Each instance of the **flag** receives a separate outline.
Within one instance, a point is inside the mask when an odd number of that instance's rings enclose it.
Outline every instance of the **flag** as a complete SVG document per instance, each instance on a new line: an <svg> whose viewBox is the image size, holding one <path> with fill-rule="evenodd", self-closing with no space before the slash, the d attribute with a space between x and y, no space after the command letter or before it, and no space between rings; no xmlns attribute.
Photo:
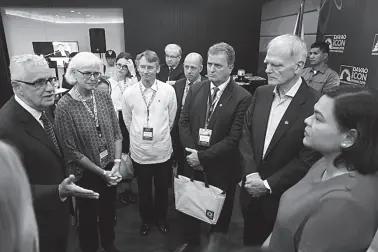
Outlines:
<svg viewBox="0 0 378 252"><path fill-rule="evenodd" d="M304 11L305 1L307 0L301 0L301 3L294 28L293 34L298 36L299 37L303 40L304 40L304 32L303 19Z"/></svg>

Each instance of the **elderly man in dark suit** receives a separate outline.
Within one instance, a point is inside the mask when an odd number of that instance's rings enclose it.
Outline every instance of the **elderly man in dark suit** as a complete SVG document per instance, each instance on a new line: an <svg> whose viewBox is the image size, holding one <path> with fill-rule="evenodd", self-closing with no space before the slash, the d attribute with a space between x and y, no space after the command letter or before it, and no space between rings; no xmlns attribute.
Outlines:
<svg viewBox="0 0 378 252"><path fill-rule="evenodd" d="M210 47L208 51L207 72L209 80L194 84L190 89L179 120L179 129L181 141L187 152L187 161L184 167L184 175L191 177L194 172L196 180L203 180L203 173L207 173L208 183L222 189L226 192L226 199L217 224L211 227L210 233L220 232L227 233L232 213L236 185L240 177L240 161L238 147L245 113L251 102L251 95L243 88L239 86L232 80L230 75L234 67L235 51L231 46L225 43L219 43ZM199 245L200 231L200 221L184 214L185 227L185 243L178 246L177 251L189 251Z"/></svg>
<svg viewBox="0 0 378 252"><path fill-rule="evenodd" d="M303 177L314 162L320 158L320 154L304 147L302 142L305 128L304 119L313 114L313 107L321 94L306 85L305 80L300 77L307 55L306 43L298 37L293 35L283 35L273 39L269 44L265 61L267 65L266 71L269 85L260 87L255 92L251 105L246 113L242 137L240 141L240 148L242 168L241 195L241 202L244 221L244 242L245 246L261 245L269 235L273 228L279 204L280 196Z"/></svg>
<svg viewBox="0 0 378 252"><path fill-rule="evenodd" d="M201 55L194 52L187 55L184 61L184 68L185 78L179 80L175 82L174 87L178 104L177 109L175 121L171 134L173 143L174 159L177 162L179 174L183 174L183 166L185 161L184 150L182 146L179 134L178 123L181 111L190 88L190 86L196 83L207 79L200 74L203 68L203 59Z"/></svg>
<svg viewBox="0 0 378 252"><path fill-rule="evenodd" d="M182 54L182 50L180 46L175 44L168 44L165 48L165 59L166 63L161 65L160 67L160 71L157 76L157 78L161 81L166 82L172 85L178 80L185 78L183 66L180 62Z"/></svg>
<svg viewBox="0 0 378 252"><path fill-rule="evenodd" d="M96 199L100 196L93 191L84 189L74 184L74 175L67 177L66 165L54 132L54 127L51 120L46 112L54 104L54 85L50 70L45 58L35 55L21 55L12 58L10 68L12 86L15 94L0 110L0 138L10 142L18 149L31 185L34 206L39 232L40 252L66 252L69 221L69 208L70 196L83 197Z"/></svg>

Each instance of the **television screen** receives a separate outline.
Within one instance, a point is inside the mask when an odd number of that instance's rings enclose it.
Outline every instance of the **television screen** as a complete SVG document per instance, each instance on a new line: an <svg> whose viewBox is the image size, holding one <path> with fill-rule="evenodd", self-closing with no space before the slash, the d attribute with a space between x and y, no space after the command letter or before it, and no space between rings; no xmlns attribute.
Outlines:
<svg viewBox="0 0 378 252"><path fill-rule="evenodd" d="M78 52L79 50L78 46L78 42L74 41L54 41L52 43L54 51L54 57L68 57L70 53L74 52Z"/></svg>
<svg viewBox="0 0 378 252"><path fill-rule="evenodd" d="M78 42L76 41L54 41L52 42L32 42L35 55L36 54L41 55L41 54L45 56L46 57L68 57L70 53L74 52L78 52L79 50Z"/></svg>

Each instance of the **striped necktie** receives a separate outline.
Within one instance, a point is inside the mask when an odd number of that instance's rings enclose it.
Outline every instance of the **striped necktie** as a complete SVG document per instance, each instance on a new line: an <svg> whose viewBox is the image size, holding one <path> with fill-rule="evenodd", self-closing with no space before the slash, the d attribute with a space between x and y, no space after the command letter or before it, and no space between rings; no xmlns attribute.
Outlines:
<svg viewBox="0 0 378 252"><path fill-rule="evenodd" d="M59 153L60 153L60 149L54 132L54 127L53 125L48 118L45 112L43 111L41 116L40 119L42 121L44 128L45 131L48 137L52 142L54 146L58 152Z"/></svg>

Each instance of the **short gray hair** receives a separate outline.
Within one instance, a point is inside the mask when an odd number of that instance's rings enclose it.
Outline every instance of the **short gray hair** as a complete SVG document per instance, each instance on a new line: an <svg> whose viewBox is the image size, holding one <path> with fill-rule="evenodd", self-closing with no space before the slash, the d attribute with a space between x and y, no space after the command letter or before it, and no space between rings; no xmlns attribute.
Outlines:
<svg viewBox="0 0 378 252"><path fill-rule="evenodd" d="M35 71L36 68L47 69L49 68L48 64L45 58L42 56L31 54L25 54L21 55L13 56L10 61L10 66L9 68L10 70L12 84L14 80L23 80L28 73L31 72Z"/></svg>
<svg viewBox="0 0 378 252"><path fill-rule="evenodd" d="M139 65L140 59L143 57L145 57L147 62L152 63L156 63L157 66L161 65L160 64L160 60L158 56L155 51L149 50L145 50L145 51L137 55L136 59L136 63L138 67Z"/></svg>
<svg viewBox="0 0 378 252"><path fill-rule="evenodd" d="M90 52L80 52L73 57L68 66L67 70L65 74L66 81L70 84L73 85L76 83L76 79L73 74L75 71L81 68L88 67L92 66L97 67L102 71L101 68L103 65L103 63L99 57L94 54Z"/></svg>
<svg viewBox="0 0 378 252"><path fill-rule="evenodd" d="M305 42L299 37L295 35L289 34L285 34L276 37L270 41L267 47L268 51L272 45L279 44L285 45L283 48L284 51L286 49L291 57L296 63L301 62L305 63L306 62L307 54L307 46Z"/></svg>
<svg viewBox="0 0 378 252"><path fill-rule="evenodd" d="M217 43L211 46L208 51L208 56L209 54L213 55L215 54L224 53L227 57L227 61L228 65L234 65L235 61L235 52L234 48L230 45L224 42L220 42L222 43Z"/></svg>
<svg viewBox="0 0 378 252"><path fill-rule="evenodd" d="M168 44L165 48L164 52L165 50L165 52L170 49L175 50L177 50L179 54L180 57L182 54L182 50L180 46L176 44Z"/></svg>

